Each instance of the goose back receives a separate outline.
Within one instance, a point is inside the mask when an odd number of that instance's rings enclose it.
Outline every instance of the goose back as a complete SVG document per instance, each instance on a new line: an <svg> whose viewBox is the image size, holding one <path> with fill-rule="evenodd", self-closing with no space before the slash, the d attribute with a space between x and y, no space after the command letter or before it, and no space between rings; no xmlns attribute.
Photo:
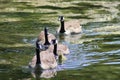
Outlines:
<svg viewBox="0 0 120 80"><path fill-rule="evenodd" d="M59 19L61 23L61 25L59 27L57 31L59 33L61 33L61 31L64 31L62 33L68 34L77 34L82 32L82 26L80 25L80 21L78 20L72 20L65 22L64 21L64 17L62 16L58 17L61 19ZM64 28L63 29L63 27L64 27Z"/></svg>
<svg viewBox="0 0 120 80"><path fill-rule="evenodd" d="M45 43L45 35L44 31L41 31L38 36L39 41L43 44ZM56 39L56 38L53 34L49 33L48 34L48 41L51 42L53 40L51 39Z"/></svg>

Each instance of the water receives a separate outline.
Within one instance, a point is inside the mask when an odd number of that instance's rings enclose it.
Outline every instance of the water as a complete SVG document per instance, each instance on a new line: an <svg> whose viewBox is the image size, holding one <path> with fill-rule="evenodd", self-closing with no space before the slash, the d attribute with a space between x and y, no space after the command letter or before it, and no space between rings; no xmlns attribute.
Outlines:
<svg viewBox="0 0 120 80"><path fill-rule="evenodd" d="M4 0L0 1L0 36L1 36L0 41L0 80L48 80L46 79L53 80L108 80L119 80L120 76L119 77L120 71L120 14L120 8L120 4L119 0L112 0L90 1L69 0L71 1L65 0L57 0L59 1L49 0L39 1L29 0L23 1L25 0ZM83 32L82 34L72 35L66 36L59 39L59 43L62 43L68 46L70 50L70 54L66 55L67 59L67 60L63 62L63 64L58 66L56 69L50 70L45 70L41 71L41 70L34 72L34 70L29 69L28 64L31 60L34 55L35 51L35 41L40 31L46 26L48 27L50 32L55 34L55 31L59 23L57 20L58 16L63 14L65 16L65 20L76 19L80 20L83 27Z"/></svg>

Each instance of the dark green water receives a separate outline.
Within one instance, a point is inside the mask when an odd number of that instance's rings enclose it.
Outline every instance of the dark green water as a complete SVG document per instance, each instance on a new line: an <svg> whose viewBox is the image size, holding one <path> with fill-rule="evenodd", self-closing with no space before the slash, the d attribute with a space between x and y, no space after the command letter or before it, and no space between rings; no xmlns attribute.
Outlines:
<svg viewBox="0 0 120 80"><path fill-rule="evenodd" d="M32 0L0 0L0 80L119 80L120 78L120 4L119 0L88 0L90 1L84 0L56 0L58 1L52 0L36 0L38 1ZM59 42L65 44L69 47L70 51L70 54L66 56L67 60L63 62L63 64L58 66L57 69L53 70L47 70L40 72L35 73L37 74L32 74L30 69L28 68L28 64L31 60L34 55L35 51L35 46L34 44L37 37L39 33L44 27L48 27L50 32L55 34L55 30L59 25L59 21L58 23L57 19L59 15L63 15L65 16L65 20L77 19L81 21L83 32L82 34L67 36L61 39L59 39ZM45 73L47 77L51 76L51 78L41 78Z"/></svg>

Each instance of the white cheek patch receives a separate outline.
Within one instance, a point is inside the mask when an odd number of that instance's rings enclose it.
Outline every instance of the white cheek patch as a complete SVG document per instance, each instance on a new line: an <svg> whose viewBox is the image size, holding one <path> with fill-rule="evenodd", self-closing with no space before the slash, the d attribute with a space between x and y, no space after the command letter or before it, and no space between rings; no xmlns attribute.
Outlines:
<svg viewBox="0 0 120 80"><path fill-rule="evenodd" d="M42 49L43 48L42 45L39 45L39 48Z"/></svg>
<svg viewBox="0 0 120 80"><path fill-rule="evenodd" d="M57 45L58 41L57 39L55 43L56 43Z"/></svg>
<svg viewBox="0 0 120 80"><path fill-rule="evenodd" d="M63 19L64 21L64 16Z"/></svg>
<svg viewBox="0 0 120 80"><path fill-rule="evenodd" d="M59 16L58 21L60 21L61 20Z"/></svg>

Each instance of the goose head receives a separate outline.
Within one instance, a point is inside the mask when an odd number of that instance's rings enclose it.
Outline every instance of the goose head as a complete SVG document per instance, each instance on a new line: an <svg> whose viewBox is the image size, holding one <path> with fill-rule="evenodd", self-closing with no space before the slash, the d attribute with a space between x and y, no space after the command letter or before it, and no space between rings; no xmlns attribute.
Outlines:
<svg viewBox="0 0 120 80"><path fill-rule="evenodd" d="M59 16L58 19L60 21L64 21L64 16Z"/></svg>
<svg viewBox="0 0 120 80"><path fill-rule="evenodd" d="M52 42L52 44L57 44L59 42L55 39L53 39Z"/></svg>

